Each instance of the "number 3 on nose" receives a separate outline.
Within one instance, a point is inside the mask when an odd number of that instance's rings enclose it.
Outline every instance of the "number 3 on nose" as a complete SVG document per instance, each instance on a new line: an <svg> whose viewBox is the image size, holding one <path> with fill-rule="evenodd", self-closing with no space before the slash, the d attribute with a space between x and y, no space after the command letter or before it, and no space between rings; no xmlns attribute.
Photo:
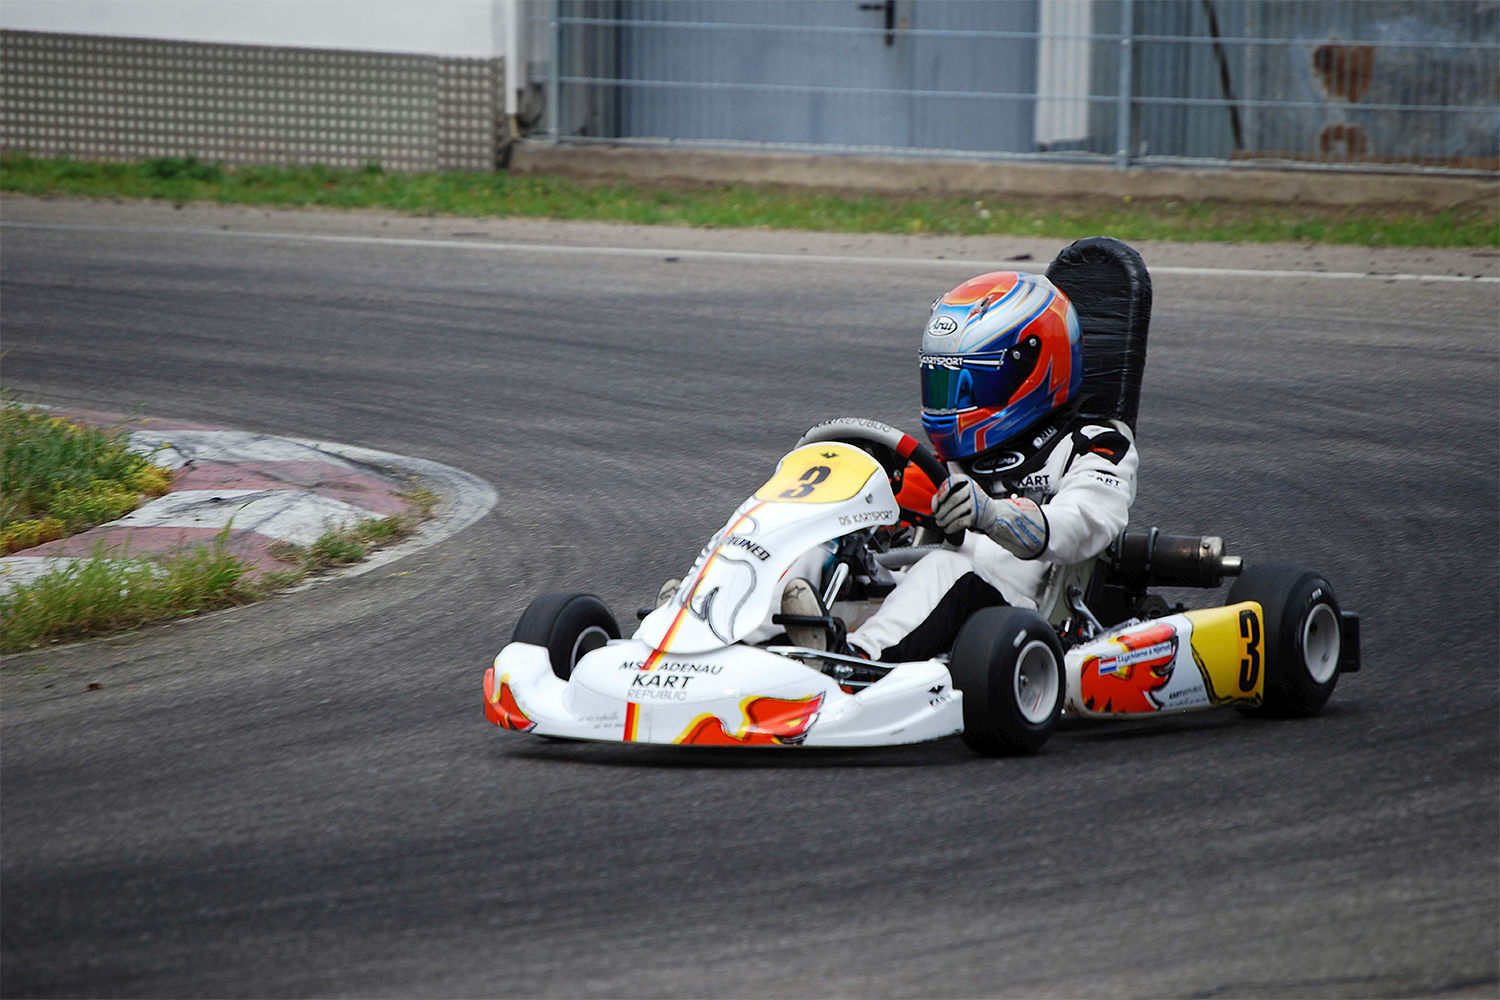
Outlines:
<svg viewBox="0 0 1500 1000"><path fill-rule="evenodd" d="M831 469L826 466L813 466L808 469L799 477L799 481L802 485L790 488L781 492L778 496L782 499L802 499L811 494L816 486L826 480L831 473Z"/></svg>

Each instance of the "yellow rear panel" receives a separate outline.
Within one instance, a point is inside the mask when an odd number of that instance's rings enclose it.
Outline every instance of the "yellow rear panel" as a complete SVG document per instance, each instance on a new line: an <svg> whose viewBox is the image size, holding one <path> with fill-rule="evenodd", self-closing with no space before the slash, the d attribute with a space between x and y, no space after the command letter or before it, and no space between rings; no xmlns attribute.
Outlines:
<svg viewBox="0 0 1500 1000"><path fill-rule="evenodd" d="M1192 652L1211 702L1215 705L1239 701L1257 704L1261 702L1264 684L1264 656L1263 611L1257 602L1244 602L1224 607L1189 611L1184 614L1192 622L1191 641Z"/></svg>

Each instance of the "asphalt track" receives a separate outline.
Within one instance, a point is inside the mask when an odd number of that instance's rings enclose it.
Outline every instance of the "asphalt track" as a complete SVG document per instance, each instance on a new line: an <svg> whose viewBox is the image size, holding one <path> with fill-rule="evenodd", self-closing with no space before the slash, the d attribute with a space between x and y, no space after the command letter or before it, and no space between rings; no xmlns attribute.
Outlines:
<svg viewBox="0 0 1500 1000"><path fill-rule="evenodd" d="M0 769L0 991L6 995L223 996L1494 996L1500 989L1500 694L1497 690L1497 383L1497 285L1160 274L1139 435L1144 465L1134 523L1223 535L1247 559L1297 560L1322 570L1364 619L1365 671L1343 677L1328 709L1312 721L1264 722L1223 711L1129 724L1067 725L1034 759L976 759L955 740L893 751L758 755L543 743L501 733L482 721L479 677L527 601L540 590L595 590L624 618L677 571L807 426L828 415L862 414L915 430L916 335L932 297L973 273L971 265L590 254L224 237L207 231L7 229L0 258L4 385L61 405L130 411L382 449L462 467L496 486L497 510L459 536L376 572L201 620L5 660Z"/></svg>

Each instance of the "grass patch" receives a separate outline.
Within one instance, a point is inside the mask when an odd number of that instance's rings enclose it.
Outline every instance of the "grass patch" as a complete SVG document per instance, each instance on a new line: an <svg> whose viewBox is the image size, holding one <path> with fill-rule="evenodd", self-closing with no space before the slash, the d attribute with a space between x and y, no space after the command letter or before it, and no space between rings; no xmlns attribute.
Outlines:
<svg viewBox="0 0 1500 1000"><path fill-rule="evenodd" d="M291 565L286 571L257 573L254 566L235 556L228 547L230 528L225 528L210 545L198 545L169 555L131 558L100 543L87 558L63 564L38 578L0 595L0 653L12 653L59 641L101 635L258 600L314 574L362 560L375 549L410 536L431 514L439 498L424 488L399 494L410 506L404 513L327 532L306 549L285 543L272 548L273 554Z"/></svg>
<svg viewBox="0 0 1500 1000"><path fill-rule="evenodd" d="M151 464L148 459L127 450L128 434L123 428L106 430L84 427L60 417L49 416L45 411L7 401L0 409L0 556L72 534L118 518L136 508L144 498L163 495L170 489L171 473Z"/></svg>
<svg viewBox="0 0 1500 1000"><path fill-rule="evenodd" d="M186 157L119 163L34 158L21 152L0 155L0 190L28 195L159 199L180 203L203 201L232 204L385 209L415 214L478 217L534 217L710 227L761 228L859 233L912 233L1043 236L1071 239L1083 233L1107 232L1125 240L1286 241L1409 247L1500 246L1500 206L1485 204L1437 213L1366 207L1343 209L1114 198L1040 199L892 196L737 185L639 185L623 183L589 183L556 176L458 172L414 174L386 173L377 165L360 168L246 166L232 169Z"/></svg>
<svg viewBox="0 0 1500 1000"><path fill-rule="evenodd" d="M61 562L41 577L0 594L0 653L14 653L53 642L106 634L216 609L249 603L301 580L308 574L359 561L372 550L411 535L431 515L439 497L420 487L398 494L408 505L403 513L328 532L306 549L284 545L278 555L293 565L282 572L261 572L229 550L230 527L218 534L211 545L198 545L167 555L136 557L100 542L87 558ZM0 555L112 521L138 506L143 497L168 493L172 474L126 449L129 434L122 428L103 430L84 427L34 408L7 401L0 411Z"/></svg>
<svg viewBox="0 0 1500 1000"><path fill-rule="evenodd" d="M104 634L220 608L250 603L282 581L251 577L254 568L228 551L228 528L212 542L161 558L125 558L100 544L88 558L62 564L33 581L0 594L0 652L13 653L52 642Z"/></svg>
<svg viewBox="0 0 1500 1000"><path fill-rule="evenodd" d="M399 495L408 505L403 513L326 533L305 550L289 545L279 554L294 566L283 572L261 572L229 551L229 527L217 535L211 545L198 545L167 555L136 557L100 542L87 558L62 562L41 577L0 594L0 652L13 653L51 642L115 632L214 609L248 603L301 580L306 575L364 559L370 550L411 535L431 515L439 497L419 486ZM122 427L106 430L84 427L36 408L6 401L0 409L0 555L19 550L114 520L138 506L143 496L159 496L169 491L172 473L127 450L128 434Z"/></svg>
<svg viewBox="0 0 1500 1000"><path fill-rule="evenodd" d="M408 505L406 512L378 519L365 520L353 525L327 531L306 548L287 543L281 543L272 547L271 552L278 559L291 565L296 576L315 574L363 560L371 551L404 539L413 534L423 521L430 519L439 498L429 490L420 487L398 494Z"/></svg>

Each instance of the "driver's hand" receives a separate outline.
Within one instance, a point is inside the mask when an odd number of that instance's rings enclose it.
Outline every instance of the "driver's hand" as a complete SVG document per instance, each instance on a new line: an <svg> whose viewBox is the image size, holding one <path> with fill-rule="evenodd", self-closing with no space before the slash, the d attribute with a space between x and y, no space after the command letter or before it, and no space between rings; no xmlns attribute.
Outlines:
<svg viewBox="0 0 1500 1000"><path fill-rule="evenodd" d="M955 474L939 486L933 498L932 511L939 527L946 535L975 527L976 502L975 495L978 489L970 478Z"/></svg>
<svg viewBox="0 0 1500 1000"><path fill-rule="evenodd" d="M940 528L947 533L970 529L981 532L1020 558L1029 559L1036 558L1045 550L1049 535L1049 529L1045 515L1034 501L1021 497L991 498L969 478L955 474L937 490L933 502L933 513Z"/></svg>

